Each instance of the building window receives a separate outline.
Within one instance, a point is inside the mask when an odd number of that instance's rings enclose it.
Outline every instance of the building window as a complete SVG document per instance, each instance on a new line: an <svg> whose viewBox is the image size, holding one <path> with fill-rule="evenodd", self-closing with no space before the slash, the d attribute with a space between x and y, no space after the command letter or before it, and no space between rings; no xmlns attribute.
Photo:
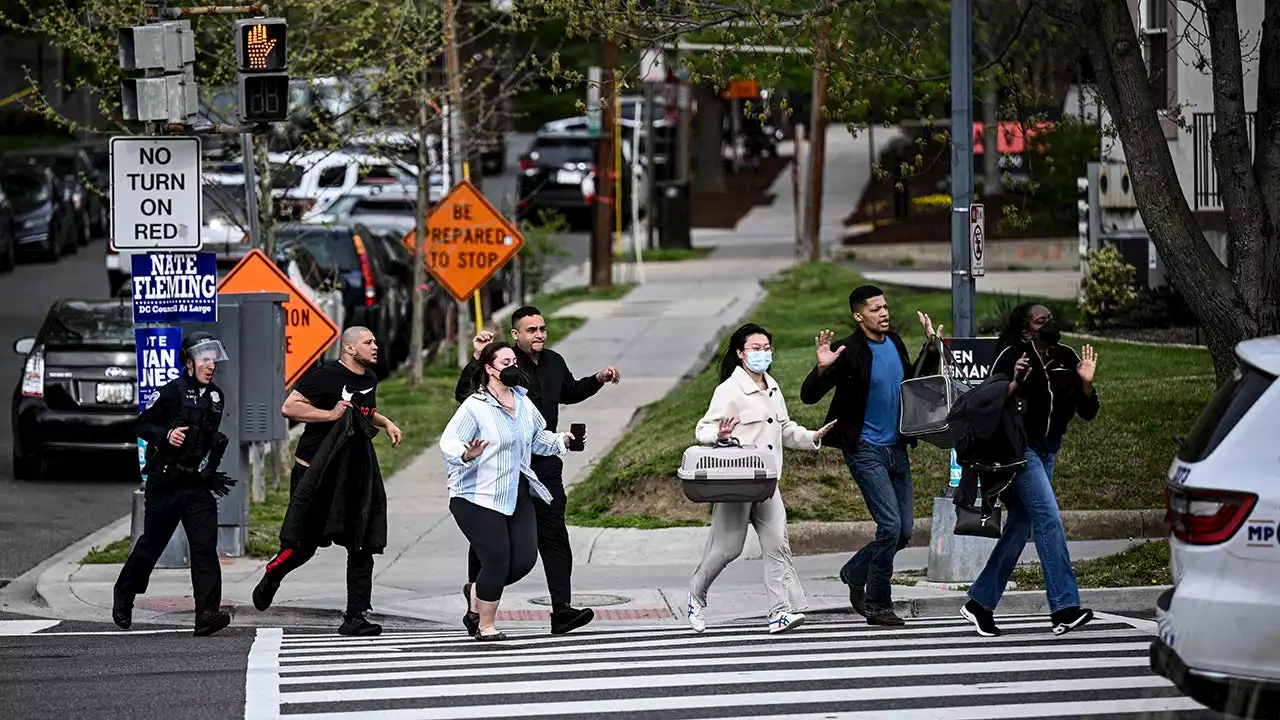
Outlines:
<svg viewBox="0 0 1280 720"><path fill-rule="evenodd" d="M1156 110L1168 110L1172 91L1168 69L1168 56L1170 44L1168 14L1168 0L1142 0L1140 9L1141 27L1147 64L1151 98Z"/></svg>

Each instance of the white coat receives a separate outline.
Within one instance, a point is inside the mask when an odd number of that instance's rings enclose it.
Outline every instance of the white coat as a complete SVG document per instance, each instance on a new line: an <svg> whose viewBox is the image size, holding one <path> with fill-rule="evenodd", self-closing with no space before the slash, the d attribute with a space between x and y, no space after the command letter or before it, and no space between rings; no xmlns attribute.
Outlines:
<svg viewBox="0 0 1280 720"><path fill-rule="evenodd" d="M769 374L764 374L767 390L761 389L743 367L739 366L729 378L717 386L707 412L695 427L696 443L706 445L714 444L717 438L719 421L735 416L739 422L731 434L744 446L751 445L775 453L780 471L782 467L782 447L815 450L821 447L820 440L815 439L815 431L807 429L790 419L782 392L773 378Z"/></svg>

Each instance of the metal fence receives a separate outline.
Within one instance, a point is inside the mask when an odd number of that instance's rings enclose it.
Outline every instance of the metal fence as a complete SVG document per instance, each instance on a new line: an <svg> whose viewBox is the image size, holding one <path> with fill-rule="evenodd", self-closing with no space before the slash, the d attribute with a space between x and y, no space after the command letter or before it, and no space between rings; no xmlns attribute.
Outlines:
<svg viewBox="0 0 1280 720"><path fill-rule="evenodd" d="M1213 159L1212 139L1215 128L1214 113L1194 113L1192 117L1193 161L1193 190L1194 210L1222 210L1222 205L1219 190L1219 180ZM1255 143L1255 113L1247 113L1247 132L1251 154Z"/></svg>

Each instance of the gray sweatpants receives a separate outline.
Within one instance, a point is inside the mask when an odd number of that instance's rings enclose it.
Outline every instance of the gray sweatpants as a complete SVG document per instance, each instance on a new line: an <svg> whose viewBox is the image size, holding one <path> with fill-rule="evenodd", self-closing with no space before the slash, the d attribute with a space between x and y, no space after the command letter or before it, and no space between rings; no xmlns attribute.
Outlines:
<svg viewBox="0 0 1280 720"><path fill-rule="evenodd" d="M771 601L771 614L807 607L807 601L795 571L787 534L786 513L779 490L770 499L759 503L718 503L713 505L711 529L702 559L691 580L690 594L705 607L707 593L711 584L729 563L739 557L745 544L748 525L753 526L760 541L764 563L764 582Z"/></svg>

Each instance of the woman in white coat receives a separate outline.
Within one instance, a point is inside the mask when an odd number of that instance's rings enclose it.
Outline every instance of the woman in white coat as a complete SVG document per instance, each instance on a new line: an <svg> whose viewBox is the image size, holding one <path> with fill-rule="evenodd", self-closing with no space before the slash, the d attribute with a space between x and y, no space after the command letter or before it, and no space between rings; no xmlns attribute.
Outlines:
<svg viewBox="0 0 1280 720"><path fill-rule="evenodd" d="M735 438L743 445L752 445L775 453L781 470L783 447L816 450L835 421L813 432L790 420L782 392L767 371L772 362L771 334L761 326L747 323L732 335L721 365L721 383L716 389L707 412L697 425L695 433L698 444L714 444L718 438ZM763 552L765 585L772 602L767 624L770 633L782 632L803 623L804 616L797 611L807 604L795 571L788 540L786 513L779 490L770 499L757 503L715 503L712 508L711 532L700 563L691 580L687 617L694 631L700 633L706 629L705 607L708 588L725 567L740 555L745 542L748 524L755 528Z"/></svg>

